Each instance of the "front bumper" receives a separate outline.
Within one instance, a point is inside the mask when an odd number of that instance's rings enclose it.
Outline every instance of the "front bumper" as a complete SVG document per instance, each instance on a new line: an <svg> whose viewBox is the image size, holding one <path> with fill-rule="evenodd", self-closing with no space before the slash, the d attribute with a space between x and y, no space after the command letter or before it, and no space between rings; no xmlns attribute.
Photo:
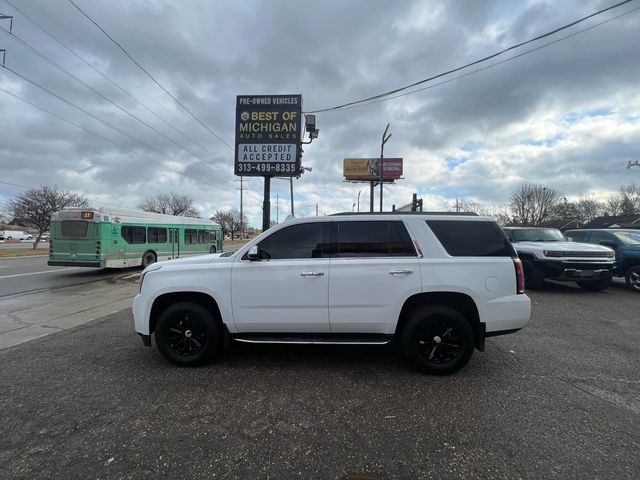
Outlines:
<svg viewBox="0 0 640 480"><path fill-rule="evenodd" d="M535 265L542 270L544 277L556 280L568 281L589 280L597 280L606 277L610 277L615 267L615 262L608 263L600 262L583 262L567 261L545 260L534 260Z"/></svg>
<svg viewBox="0 0 640 480"><path fill-rule="evenodd" d="M82 267L88 267L105 268L105 261L79 261L57 260L50 260L47 262L48 266L59 266Z"/></svg>

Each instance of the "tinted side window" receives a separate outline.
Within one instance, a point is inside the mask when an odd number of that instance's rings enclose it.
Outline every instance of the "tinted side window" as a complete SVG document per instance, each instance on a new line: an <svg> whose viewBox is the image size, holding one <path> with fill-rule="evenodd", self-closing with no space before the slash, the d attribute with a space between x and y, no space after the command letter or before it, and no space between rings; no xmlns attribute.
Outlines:
<svg viewBox="0 0 640 480"><path fill-rule="evenodd" d="M349 222L338 222L338 257L380 257L389 255L389 229L388 222L380 221L353 221Z"/></svg>
<svg viewBox="0 0 640 480"><path fill-rule="evenodd" d="M321 223L309 223L294 225L282 229L269 236L260 242L259 247L264 259L289 259L312 258L321 258L326 240L329 222L323 222Z"/></svg>
<svg viewBox="0 0 640 480"><path fill-rule="evenodd" d="M389 228L389 252L391 256L417 256L413 242L409 235L403 221L395 221L393 222L388 222Z"/></svg>
<svg viewBox="0 0 640 480"><path fill-rule="evenodd" d="M130 226L123 226L121 230L121 235L126 242L130 244L142 244L146 243L146 227Z"/></svg>
<svg viewBox="0 0 640 480"><path fill-rule="evenodd" d="M565 236L569 237L575 242L584 242L586 237L587 232L585 231L567 231L569 232L565 232Z"/></svg>
<svg viewBox="0 0 640 480"><path fill-rule="evenodd" d="M216 231L209 231L209 243L216 243Z"/></svg>
<svg viewBox="0 0 640 480"><path fill-rule="evenodd" d="M167 243L167 228L152 227L148 227L148 243Z"/></svg>
<svg viewBox="0 0 640 480"><path fill-rule="evenodd" d="M184 236L185 234L185 239L184 243L187 244L196 244L197 242L197 230L193 229L185 229Z"/></svg>
<svg viewBox="0 0 640 480"><path fill-rule="evenodd" d="M199 244L203 244L208 243L208 231L204 230L198 230L198 242Z"/></svg>
<svg viewBox="0 0 640 480"><path fill-rule="evenodd" d="M606 232L595 231L591 233L590 242L594 244L598 244L602 241L615 241L615 240L612 235Z"/></svg>
<svg viewBox="0 0 640 480"><path fill-rule="evenodd" d="M515 252L504 233L496 223L484 221L470 221L426 220L427 224L434 233L449 255L454 256L515 256Z"/></svg>

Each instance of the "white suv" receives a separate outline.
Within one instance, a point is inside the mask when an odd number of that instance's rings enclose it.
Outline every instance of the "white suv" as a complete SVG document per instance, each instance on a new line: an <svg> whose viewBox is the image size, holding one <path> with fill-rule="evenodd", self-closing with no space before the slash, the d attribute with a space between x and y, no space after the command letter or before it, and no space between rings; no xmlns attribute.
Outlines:
<svg viewBox="0 0 640 480"><path fill-rule="evenodd" d="M145 269L141 277L140 292L134 299L133 310L136 331L150 347L152 333L162 355L173 363L185 366L201 365L218 356L231 341L255 343L340 344L384 344L396 340L410 361L425 373L448 374L461 369L471 358L474 348L483 351L485 337L513 333L527 324L530 316L530 300L525 294L522 266L507 238L494 219L465 214L389 214L354 214L307 218L289 221L272 228L233 253L216 254L157 263Z"/></svg>

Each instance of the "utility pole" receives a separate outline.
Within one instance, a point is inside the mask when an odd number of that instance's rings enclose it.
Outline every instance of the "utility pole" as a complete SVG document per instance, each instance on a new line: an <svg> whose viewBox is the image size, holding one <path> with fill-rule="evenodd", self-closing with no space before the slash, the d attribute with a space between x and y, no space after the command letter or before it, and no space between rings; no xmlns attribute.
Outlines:
<svg viewBox="0 0 640 480"><path fill-rule="evenodd" d="M384 211L383 210L383 191L384 175L383 177L384 167L383 161L384 155L384 146L389 139L391 138L392 134L387 135L390 124L387 125L382 136L381 146L380 163L380 212Z"/></svg>
<svg viewBox="0 0 640 480"><path fill-rule="evenodd" d="M357 212L360 212L359 207L359 201L361 193L361 189L359 192L358 190L357 201Z"/></svg>
<svg viewBox="0 0 640 480"><path fill-rule="evenodd" d="M276 218L276 224L280 223L279 222L279 195L277 192L276 210L277 215Z"/></svg>
<svg viewBox="0 0 640 480"><path fill-rule="evenodd" d="M316 203L316 218L318 215L318 203Z"/></svg>

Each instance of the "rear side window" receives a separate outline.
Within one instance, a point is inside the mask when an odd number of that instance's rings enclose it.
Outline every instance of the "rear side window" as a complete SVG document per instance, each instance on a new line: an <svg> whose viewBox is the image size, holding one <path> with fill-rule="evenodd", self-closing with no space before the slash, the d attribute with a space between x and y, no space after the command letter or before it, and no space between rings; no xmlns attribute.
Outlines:
<svg viewBox="0 0 640 480"><path fill-rule="evenodd" d="M515 257L515 252L505 234L496 223L485 221L468 221L426 220L427 224L450 256L472 256L476 257L491 256L502 256Z"/></svg>
<svg viewBox="0 0 640 480"><path fill-rule="evenodd" d="M337 249L332 248L333 255L337 251L337 257L376 257L399 256L417 256L411 239L402 221L353 221L351 222L338 222L337 233Z"/></svg>
<svg viewBox="0 0 640 480"><path fill-rule="evenodd" d="M197 230L193 229L185 229L184 233L185 237L184 236L185 239L184 243L187 244L197 244Z"/></svg>

